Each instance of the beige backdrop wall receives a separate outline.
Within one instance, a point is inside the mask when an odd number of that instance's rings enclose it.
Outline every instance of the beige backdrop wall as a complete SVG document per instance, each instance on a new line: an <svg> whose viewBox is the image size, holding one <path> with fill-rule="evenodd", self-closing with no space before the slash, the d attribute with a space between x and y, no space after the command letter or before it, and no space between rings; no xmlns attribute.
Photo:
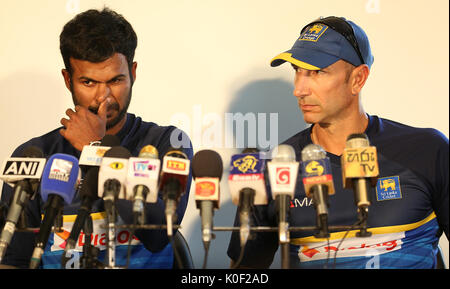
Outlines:
<svg viewBox="0 0 450 289"><path fill-rule="evenodd" d="M58 127L66 109L73 106L70 95L64 86L61 70L63 63L59 51L59 35L63 25L77 13L92 8L100 8L106 5L124 15L134 27L139 38L135 59L138 63L137 77L129 110L147 120L163 125L175 124L186 130L192 138L195 151L208 148L218 151L224 160L225 172L222 182L222 207L215 215L215 225L232 226L235 208L231 203L226 181L229 158L239 149L227 147L225 139L233 140L233 132L224 126L225 113L249 112L269 117L269 113L278 113L278 140L282 141L305 127L292 92L293 71L288 65L272 69L268 63L273 56L291 47L304 24L320 16L334 15L347 17L362 26L368 34L375 59L369 79L362 93L363 103L367 112L419 127L434 127L448 136L449 113L448 109L449 93L449 16L447 0L412 1L408 0L331 0L313 1L291 0L177 0L155 1L134 0L124 1L50 0L0 0L0 120L2 137L0 141L0 160L7 158L17 146L34 136L38 136ZM196 267L201 267L203 258L198 212L192 197L181 228L190 245ZM230 233L219 233L211 248L207 268L227 268L230 260L225 256ZM448 264L448 240L443 236L440 243L444 250ZM277 254L273 268L279 267L279 258Z"/></svg>

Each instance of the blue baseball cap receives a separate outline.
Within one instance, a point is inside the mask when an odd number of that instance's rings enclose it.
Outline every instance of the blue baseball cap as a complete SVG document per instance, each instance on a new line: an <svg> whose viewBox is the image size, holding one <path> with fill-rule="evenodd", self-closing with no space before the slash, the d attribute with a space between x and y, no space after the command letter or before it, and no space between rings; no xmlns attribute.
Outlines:
<svg viewBox="0 0 450 289"><path fill-rule="evenodd" d="M351 21L341 17L330 16L326 18L321 18L309 24L302 29L300 36L296 41L291 49L278 55L272 59L270 63L272 67L278 66L287 61L301 68L312 70L318 70L326 67L334 63L340 59L344 60L356 66L363 64L367 64L370 70L374 58L371 52L370 44L367 36L363 29Z"/></svg>

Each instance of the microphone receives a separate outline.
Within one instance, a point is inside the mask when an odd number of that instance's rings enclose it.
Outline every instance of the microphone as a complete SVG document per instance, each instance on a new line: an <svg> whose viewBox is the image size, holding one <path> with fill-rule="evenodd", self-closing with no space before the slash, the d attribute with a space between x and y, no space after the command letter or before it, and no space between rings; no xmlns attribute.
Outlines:
<svg viewBox="0 0 450 289"><path fill-rule="evenodd" d="M14 186L14 193L11 202L0 237L0 264L4 256L14 234L19 219L22 214L24 208L33 193L37 191L46 160L40 148L33 146L29 146L23 152L23 158L10 158L5 161L1 170L1 179L8 182ZM24 216L23 214L22 221Z"/></svg>
<svg viewBox="0 0 450 289"><path fill-rule="evenodd" d="M253 205L264 205L268 203L264 177L264 173L265 163L256 149L252 150L244 150L245 153L233 155L231 159L229 179L228 178L229 187L233 203L238 206L240 218L240 239L241 249L245 246L250 234L250 215Z"/></svg>
<svg viewBox="0 0 450 289"><path fill-rule="evenodd" d="M202 238L205 249L208 249L212 236L214 208L219 210L220 204L220 184L219 186L223 171L223 163L219 154L212 150L201 150L194 155L192 162L192 171L195 182L195 195L196 205L200 212L202 224Z"/></svg>
<svg viewBox="0 0 450 289"><path fill-rule="evenodd" d="M129 160L126 189L126 198L133 201L133 212L137 218L137 223L141 225L145 223L145 219L144 202L153 203L157 203L158 189L158 182L160 170L160 162L157 149L151 145L146 145L141 150L138 158L132 157Z"/></svg>
<svg viewBox="0 0 450 289"><path fill-rule="evenodd" d="M360 237L370 236L372 234L366 230L368 213L368 208L371 204L368 192L369 192L371 186L375 186L379 172L376 147L370 145L368 138L366 134L352 134L347 137L346 145L341 159L342 175L344 188L353 188L355 203L358 208L358 217L361 224L361 229L356 235Z"/></svg>
<svg viewBox="0 0 450 289"><path fill-rule="evenodd" d="M84 146L80 158L79 165L82 170L88 170L80 187L79 193L81 200L81 204L76 218L69 236L66 241L66 245L62 259L63 266L65 265L70 254L66 254L75 248L77 240L84 225L91 212L93 203L98 199L98 183L99 167L104 154L111 146L115 146L120 144L119 138L113 135L105 135L99 146Z"/></svg>
<svg viewBox="0 0 450 289"><path fill-rule="evenodd" d="M39 181L42 175L45 165L46 161L40 148L33 146L31 146L24 149L23 153L23 157L12 157L5 160L2 165L0 172L0 179L9 184L13 187L18 181L28 180L32 181L34 185L33 189L36 191L39 185Z"/></svg>
<svg viewBox="0 0 450 289"><path fill-rule="evenodd" d="M272 153L272 161L268 162L267 164L272 194L272 198L276 201L278 210L279 220L279 237L280 243L289 243L288 218L290 201L294 196L299 163L295 161L295 152L291 145L282 144L276 147Z"/></svg>
<svg viewBox="0 0 450 289"><path fill-rule="evenodd" d="M173 223L177 220L176 210L180 197L185 193L189 172L190 161L189 160L184 152L178 149L170 148L163 158L163 164L161 172L159 190L163 191L163 200L165 204L165 209L167 228L167 232L169 239L173 234Z"/></svg>
<svg viewBox="0 0 450 289"><path fill-rule="evenodd" d="M328 197L335 193L330 162L324 150L320 145L314 144L308 144L302 151L302 175L306 196L313 199L313 203L317 214L316 221L319 231L316 235L317 238L325 238L329 237L328 226L328 212L329 202Z"/></svg>
<svg viewBox="0 0 450 289"><path fill-rule="evenodd" d="M84 146L79 159L79 164L81 169L87 169L93 166L100 166L103 156L111 147L120 145L120 140L117 136L113 135L105 135L99 144L98 143L91 145L86 145Z"/></svg>
<svg viewBox="0 0 450 289"><path fill-rule="evenodd" d="M128 158L132 155L126 148L119 146L114 146L105 153L102 160L99 172L98 183L98 191L99 197L103 198L104 201L108 224L108 239L108 268L114 268L115 264L115 224L117 216L115 205L115 203L118 198L125 199L125 193L124 186L126 178L128 163Z"/></svg>
<svg viewBox="0 0 450 289"><path fill-rule="evenodd" d="M105 152L102 159L98 177L98 197L102 198L105 202L105 209L109 205L114 203L117 198L125 199L125 192L123 184L125 184L128 165L128 160L131 154L126 148L119 146L114 146Z"/></svg>
<svg viewBox="0 0 450 289"><path fill-rule="evenodd" d="M276 203L279 227L279 241L283 248L282 255L282 268L289 268L289 245L290 241L289 226L289 214L290 202L294 196L299 164L296 160L295 152L291 145L283 144L274 148L272 152L272 160L267 163L270 184L272 193L272 197Z"/></svg>
<svg viewBox="0 0 450 289"><path fill-rule="evenodd" d="M62 213L63 203L67 204L71 203L75 194L77 184L80 173L78 161L74 156L58 153L50 157L45 166L41 182L41 196L43 201L46 202L46 207L44 217L38 234L35 248L30 261L30 269L34 269L38 268L39 264L50 234L55 219Z"/></svg>

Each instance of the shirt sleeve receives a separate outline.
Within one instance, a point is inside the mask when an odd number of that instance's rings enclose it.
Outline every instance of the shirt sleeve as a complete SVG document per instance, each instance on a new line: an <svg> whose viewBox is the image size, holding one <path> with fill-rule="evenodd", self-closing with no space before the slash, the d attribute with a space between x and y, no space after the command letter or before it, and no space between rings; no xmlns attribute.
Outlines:
<svg viewBox="0 0 450 289"><path fill-rule="evenodd" d="M438 132L437 133L439 147L437 149L435 165L436 165L435 172L434 187L434 191L432 195L432 203L433 209L437 217L438 222L441 230L446 234L447 239L449 239L449 143L447 138L443 135Z"/></svg>

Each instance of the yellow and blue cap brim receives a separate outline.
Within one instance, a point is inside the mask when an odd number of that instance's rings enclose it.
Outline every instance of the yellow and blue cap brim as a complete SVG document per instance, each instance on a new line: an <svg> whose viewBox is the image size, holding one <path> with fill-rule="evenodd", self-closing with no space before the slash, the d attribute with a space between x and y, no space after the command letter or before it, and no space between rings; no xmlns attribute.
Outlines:
<svg viewBox="0 0 450 289"><path fill-rule="evenodd" d="M286 62L290 62L298 67L309 70L320 70L321 68L299 60L293 57L292 58L292 53L288 52L283 52L272 59L270 63L271 66L274 67L278 66Z"/></svg>

